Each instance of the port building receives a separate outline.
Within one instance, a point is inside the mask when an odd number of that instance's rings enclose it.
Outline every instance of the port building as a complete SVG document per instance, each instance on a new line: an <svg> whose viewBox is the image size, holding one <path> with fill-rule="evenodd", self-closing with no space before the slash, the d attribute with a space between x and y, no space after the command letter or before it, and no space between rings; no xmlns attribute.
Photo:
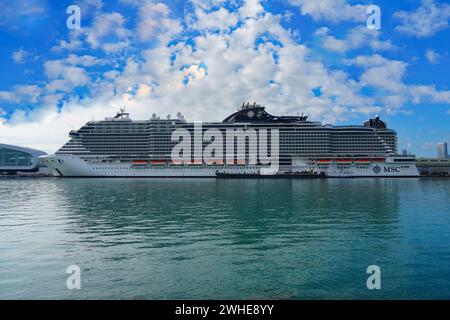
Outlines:
<svg viewBox="0 0 450 320"><path fill-rule="evenodd" d="M42 151L24 147L0 143L0 174L15 174L23 172L37 172L44 166L43 162L38 158L48 154Z"/></svg>

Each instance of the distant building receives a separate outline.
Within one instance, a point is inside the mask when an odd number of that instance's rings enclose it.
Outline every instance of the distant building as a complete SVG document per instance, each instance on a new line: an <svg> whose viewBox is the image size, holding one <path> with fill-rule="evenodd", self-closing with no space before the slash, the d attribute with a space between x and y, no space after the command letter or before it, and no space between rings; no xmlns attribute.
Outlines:
<svg viewBox="0 0 450 320"><path fill-rule="evenodd" d="M446 142L442 142L444 143L438 143L437 148L438 146L438 157L441 158L448 158L448 147Z"/></svg>
<svg viewBox="0 0 450 320"><path fill-rule="evenodd" d="M44 166L39 157L45 155L45 152L33 149L23 147L4 144L0 144L0 174L16 174L20 172L38 172L40 168Z"/></svg>
<svg viewBox="0 0 450 320"><path fill-rule="evenodd" d="M402 150L402 155L404 156L408 156L408 151L405 149Z"/></svg>

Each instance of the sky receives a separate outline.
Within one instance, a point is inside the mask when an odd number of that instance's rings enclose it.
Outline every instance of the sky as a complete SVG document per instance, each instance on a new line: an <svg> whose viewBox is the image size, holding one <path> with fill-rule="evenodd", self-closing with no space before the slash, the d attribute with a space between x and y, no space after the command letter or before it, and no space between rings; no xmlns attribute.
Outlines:
<svg viewBox="0 0 450 320"><path fill-rule="evenodd" d="M78 128L86 122L112 116L123 106L135 120L149 119L154 113L163 118L181 112L188 121L221 121L244 102L256 102L266 106L268 112L277 115L306 114L313 120L336 125L358 125L377 114L398 132L399 150L405 149L418 156L437 156L437 142L450 141L450 83L449 79L450 1L438 0L357 0L185 0L86 0L74 1L28 0L0 0L0 143L14 144L40 149L52 154L68 140L68 131ZM366 12L369 5L379 6L381 15L380 29L368 28L367 21L372 16ZM79 29L72 16L71 5L77 5L80 10Z"/></svg>

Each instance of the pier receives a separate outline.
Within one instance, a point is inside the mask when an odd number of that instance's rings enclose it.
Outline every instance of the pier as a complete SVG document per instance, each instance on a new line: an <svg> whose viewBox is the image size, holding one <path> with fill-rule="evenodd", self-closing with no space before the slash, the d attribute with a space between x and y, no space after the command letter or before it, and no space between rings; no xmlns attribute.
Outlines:
<svg viewBox="0 0 450 320"><path fill-rule="evenodd" d="M421 175L421 176L434 177L450 177L450 158L417 158L416 163L418 169Z"/></svg>

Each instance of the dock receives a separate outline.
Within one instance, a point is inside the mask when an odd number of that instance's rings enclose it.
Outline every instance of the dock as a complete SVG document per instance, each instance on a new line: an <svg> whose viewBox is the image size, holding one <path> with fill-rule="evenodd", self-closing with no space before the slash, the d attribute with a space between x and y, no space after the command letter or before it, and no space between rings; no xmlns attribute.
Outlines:
<svg viewBox="0 0 450 320"><path fill-rule="evenodd" d="M416 165L421 175L427 177L450 177L450 158L416 158Z"/></svg>

